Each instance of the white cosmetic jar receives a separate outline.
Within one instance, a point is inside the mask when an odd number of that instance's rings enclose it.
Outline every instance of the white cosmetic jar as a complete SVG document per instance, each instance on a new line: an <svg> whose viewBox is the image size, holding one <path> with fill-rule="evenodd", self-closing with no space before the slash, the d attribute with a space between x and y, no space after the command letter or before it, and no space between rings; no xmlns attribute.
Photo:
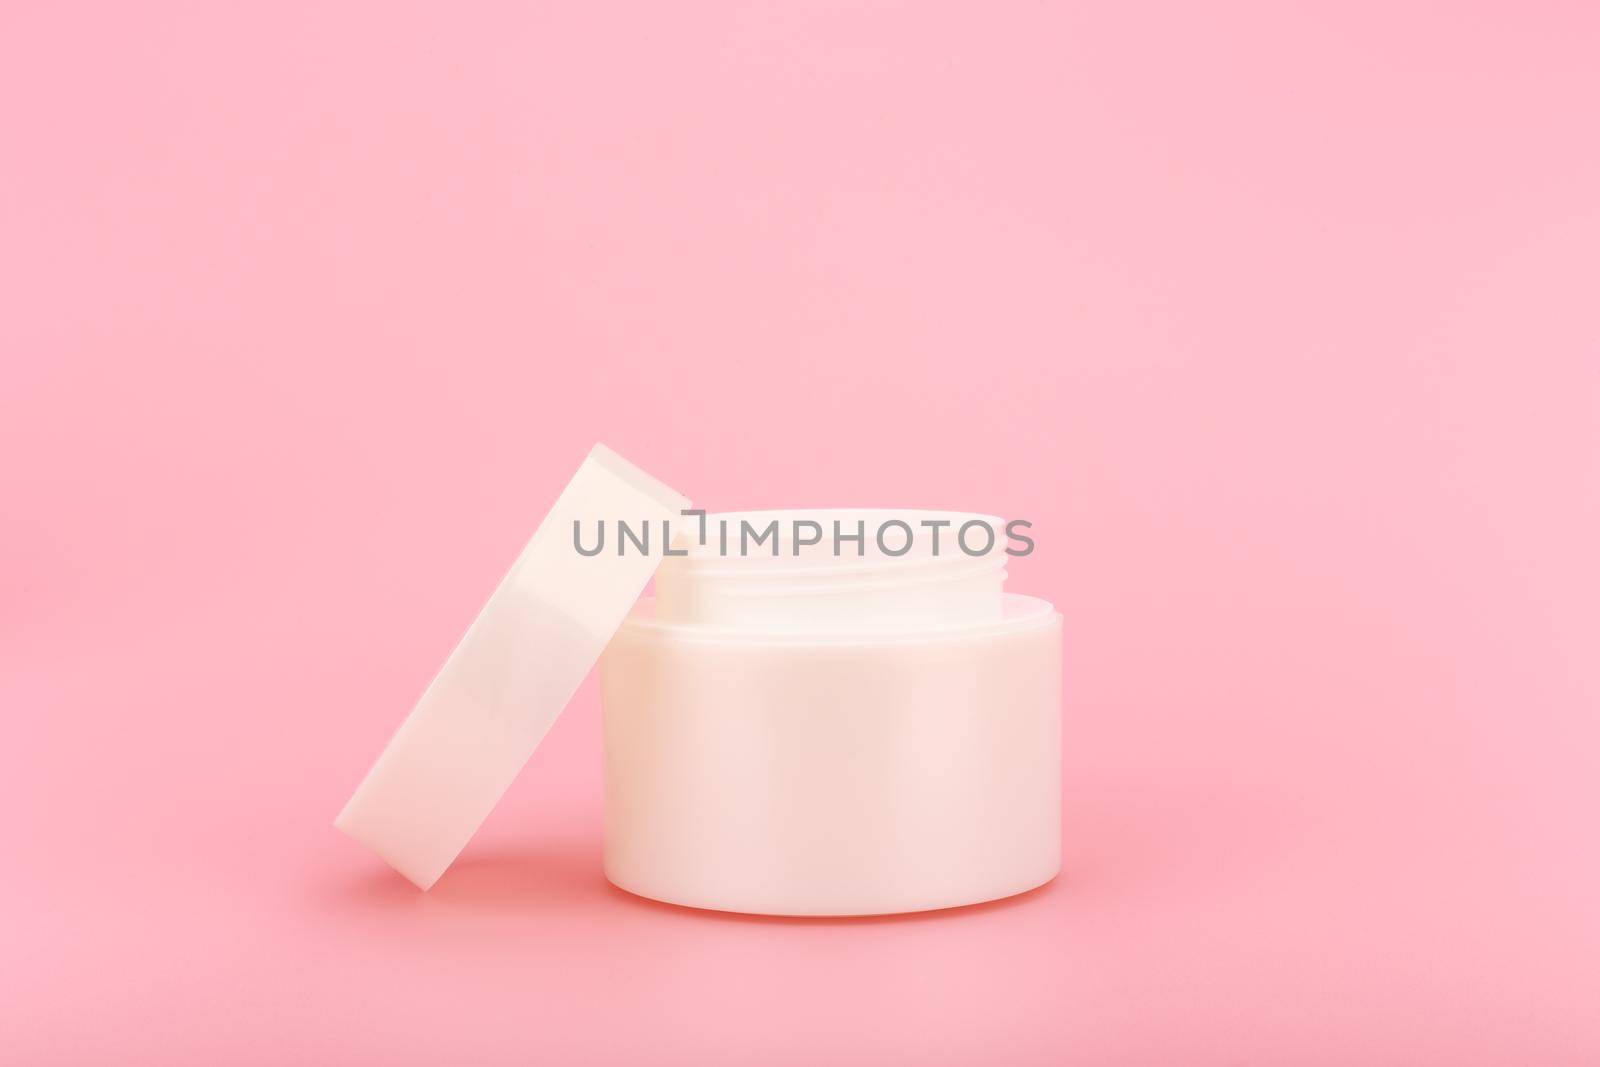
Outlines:
<svg viewBox="0 0 1600 1067"><path fill-rule="evenodd" d="M604 730L606 875L614 885L643 897L706 909L778 915L868 915L938 909L998 899L1038 887L1056 875L1060 860L1060 617L1046 601L1004 592L1006 536L1000 519L945 512L841 510L753 512L706 516L704 544L682 538L656 574L656 597L641 600L610 642L600 661ZM776 536L748 554L725 552L720 530L731 528L736 547L744 522L763 532L776 521ZM881 542L874 533L896 519L915 534L909 549L898 525ZM866 532L835 555L834 524L848 533ZM991 537L956 538L976 521L988 526ZM814 545L796 524L808 521L824 534Z"/></svg>

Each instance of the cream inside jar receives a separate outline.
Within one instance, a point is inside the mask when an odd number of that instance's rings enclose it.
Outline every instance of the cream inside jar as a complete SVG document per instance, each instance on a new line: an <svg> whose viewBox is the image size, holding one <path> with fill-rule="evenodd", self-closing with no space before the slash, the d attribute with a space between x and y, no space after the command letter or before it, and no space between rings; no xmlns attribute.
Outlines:
<svg viewBox="0 0 1600 1067"><path fill-rule="evenodd" d="M636 606L601 657L606 783L606 874L615 885L646 897L703 908L785 915L862 915L942 908L1000 898L1039 886L1058 873L1060 845L1060 617L1046 601L1006 592L1007 536L999 519L965 513L842 510L751 512L705 516L705 541L681 535L655 576L656 595ZM739 535L748 527L768 533L753 550L726 552L725 528Z"/></svg>

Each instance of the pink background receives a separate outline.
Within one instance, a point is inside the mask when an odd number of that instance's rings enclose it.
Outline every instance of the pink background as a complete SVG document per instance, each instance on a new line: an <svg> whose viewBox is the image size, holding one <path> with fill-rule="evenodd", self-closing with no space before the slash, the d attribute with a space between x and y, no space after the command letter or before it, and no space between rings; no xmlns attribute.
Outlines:
<svg viewBox="0 0 1600 1067"><path fill-rule="evenodd" d="M1600 21L1591 5L774 6L358 4L12 4L0 18L0 765L0 1062L808 1062L1596 1064L1600 1046ZM1015 902L922 917L838 923L727 918L643 902L606 886L600 873L599 725L592 679L455 870L423 896L331 828L332 817L591 443L602 439L708 507L880 505L978 509L1035 520L1041 549L1013 568L1012 588L1051 597L1066 616L1065 874Z"/></svg>

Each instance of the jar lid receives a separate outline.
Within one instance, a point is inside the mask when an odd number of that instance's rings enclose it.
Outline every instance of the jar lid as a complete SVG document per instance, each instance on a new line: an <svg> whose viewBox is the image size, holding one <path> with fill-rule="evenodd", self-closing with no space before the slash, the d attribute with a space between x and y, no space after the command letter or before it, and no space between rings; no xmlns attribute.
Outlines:
<svg viewBox="0 0 1600 1067"><path fill-rule="evenodd" d="M506 575L335 821L335 826L364 844L420 888L429 889L455 859L523 767L623 621L660 562L667 539L667 523L688 506L688 500L599 443L591 451ZM611 526L616 548L588 555L578 551L574 524ZM634 532L645 530L643 549L633 540L623 552L619 519Z"/></svg>

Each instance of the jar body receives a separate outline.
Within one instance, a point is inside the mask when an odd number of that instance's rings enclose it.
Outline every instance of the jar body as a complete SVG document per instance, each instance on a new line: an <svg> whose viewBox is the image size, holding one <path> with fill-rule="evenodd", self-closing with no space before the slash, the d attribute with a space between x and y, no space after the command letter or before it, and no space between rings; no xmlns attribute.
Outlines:
<svg viewBox="0 0 1600 1067"><path fill-rule="evenodd" d="M1060 617L1042 601L1006 596L1019 620L1005 626L871 635L850 640L789 635L781 639L657 623L648 600L620 630L601 659L605 755L605 869L610 882L643 897L708 909L779 915L869 915L945 908L996 899L1035 888L1056 876L1060 860Z"/></svg>

